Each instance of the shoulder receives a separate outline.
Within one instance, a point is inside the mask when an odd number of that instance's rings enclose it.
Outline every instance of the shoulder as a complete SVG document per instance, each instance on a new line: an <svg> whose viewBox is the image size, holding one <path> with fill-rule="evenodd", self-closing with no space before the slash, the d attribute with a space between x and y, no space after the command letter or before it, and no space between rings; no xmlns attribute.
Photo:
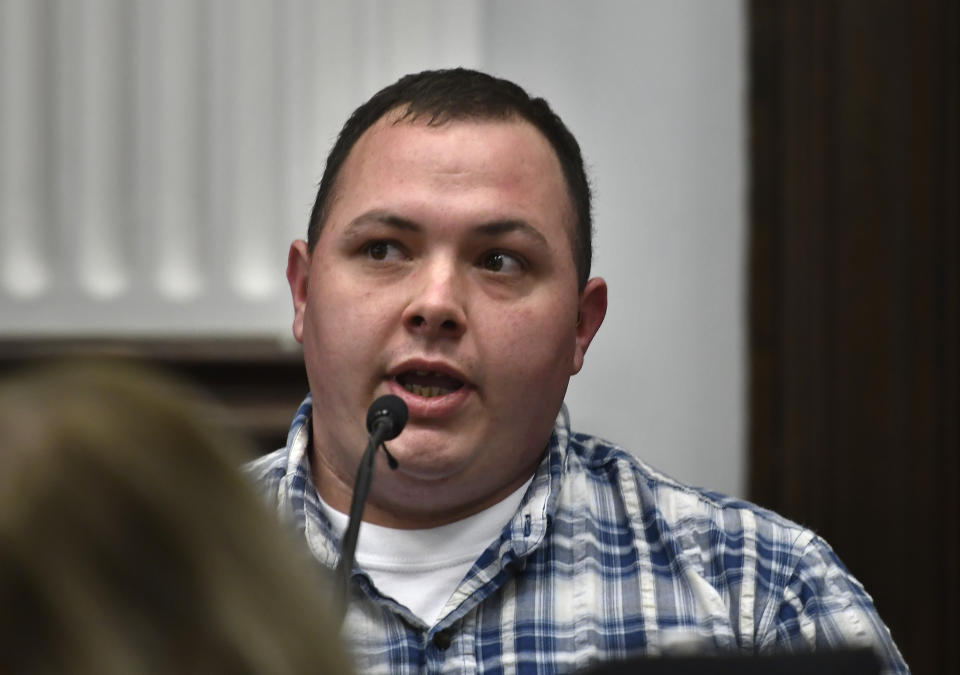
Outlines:
<svg viewBox="0 0 960 675"><path fill-rule="evenodd" d="M712 578L719 574L729 580L740 575L747 566L763 572L756 581L771 589L784 587L800 566L818 560L834 562L835 557L827 544L810 529L748 501L710 490L685 484L655 469L621 447L590 435L575 433L570 436L563 489L571 492L559 502L569 505L572 499L588 504L588 513L580 515L607 523L631 523L632 536L645 548L658 552L662 563Z"/></svg>
<svg viewBox="0 0 960 675"><path fill-rule="evenodd" d="M604 566L619 565L623 570L638 571L642 587L644 575L655 580L654 586L672 591L657 595L657 613L705 625L724 626L738 643L762 650L873 645L895 673L906 670L892 640L861 584L853 577L826 542L812 530L750 502L682 483L655 469L617 445L586 434L571 433L567 447L557 513L563 542L583 535L591 544L583 550L601 558Z"/></svg>
<svg viewBox="0 0 960 675"><path fill-rule="evenodd" d="M744 527L744 521L754 521L762 530L777 534L802 546L813 536L808 529L776 513L748 501L711 490L686 484L656 469L621 447L597 437L581 433L572 433L568 453L568 469L571 473L584 472L591 482L617 492L636 491L640 500L638 506L643 509L646 518L656 518L672 526L694 526L698 523L716 525L722 529L738 531Z"/></svg>

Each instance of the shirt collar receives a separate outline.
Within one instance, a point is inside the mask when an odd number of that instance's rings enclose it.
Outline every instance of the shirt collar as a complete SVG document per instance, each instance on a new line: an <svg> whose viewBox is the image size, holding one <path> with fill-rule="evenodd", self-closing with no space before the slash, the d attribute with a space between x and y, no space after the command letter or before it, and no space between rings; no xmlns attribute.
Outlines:
<svg viewBox="0 0 960 675"><path fill-rule="evenodd" d="M570 435L569 416L566 406L562 405L557 417L544 457L537 469L530 486L515 516L504 530L499 551L503 565L513 563L523 567L525 558L543 543L555 513L567 456Z"/></svg>
<svg viewBox="0 0 960 675"><path fill-rule="evenodd" d="M312 553L321 563L332 568L339 561L339 541L320 503L320 498L313 481L309 456L312 445L312 395L308 394L299 407L287 436L285 474L279 485L278 506L292 520L293 526L303 534Z"/></svg>

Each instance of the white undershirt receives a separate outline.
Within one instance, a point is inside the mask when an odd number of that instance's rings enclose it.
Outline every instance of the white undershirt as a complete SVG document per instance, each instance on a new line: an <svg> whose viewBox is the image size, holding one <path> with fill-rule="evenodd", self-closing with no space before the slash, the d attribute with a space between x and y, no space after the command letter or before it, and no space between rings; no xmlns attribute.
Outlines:
<svg viewBox="0 0 960 675"><path fill-rule="evenodd" d="M472 516L440 527L416 530L390 528L363 522L359 530L355 561L370 577L380 592L406 606L430 627L435 623L448 600L479 555L496 539L515 514L533 477L517 490L498 503ZM348 525L348 516L332 508L321 499L321 505L337 535L341 538Z"/></svg>

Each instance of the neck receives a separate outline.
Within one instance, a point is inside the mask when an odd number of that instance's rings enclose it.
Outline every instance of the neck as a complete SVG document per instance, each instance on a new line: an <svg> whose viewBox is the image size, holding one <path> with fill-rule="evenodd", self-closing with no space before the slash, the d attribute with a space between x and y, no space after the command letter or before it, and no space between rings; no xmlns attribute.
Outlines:
<svg viewBox="0 0 960 675"><path fill-rule="evenodd" d="M373 483L363 514L363 522L396 529L429 529L458 521L480 512L506 498L532 477L540 461L539 457L509 482L478 498L467 501L456 498L468 492L453 477L431 482L404 474L402 467L392 472L382 455L377 455ZM337 475L311 447L310 459L313 482L322 499L332 508L343 513L349 513L353 490L353 482ZM385 489L384 478L389 471L389 490Z"/></svg>

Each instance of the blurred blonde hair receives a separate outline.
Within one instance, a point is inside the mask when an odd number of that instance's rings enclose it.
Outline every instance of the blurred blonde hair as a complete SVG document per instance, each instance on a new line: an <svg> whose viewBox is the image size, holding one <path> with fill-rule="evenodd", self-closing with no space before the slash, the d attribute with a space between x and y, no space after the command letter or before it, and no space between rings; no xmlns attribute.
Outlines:
<svg viewBox="0 0 960 675"><path fill-rule="evenodd" d="M162 374L141 367L102 362L49 365L0 382L0 672L99 673L342 673L351 671L338 640L339 626L328 616L319 577L237 469L250 454L241 442L205 423L210 404L192 390Z"/></svg>

